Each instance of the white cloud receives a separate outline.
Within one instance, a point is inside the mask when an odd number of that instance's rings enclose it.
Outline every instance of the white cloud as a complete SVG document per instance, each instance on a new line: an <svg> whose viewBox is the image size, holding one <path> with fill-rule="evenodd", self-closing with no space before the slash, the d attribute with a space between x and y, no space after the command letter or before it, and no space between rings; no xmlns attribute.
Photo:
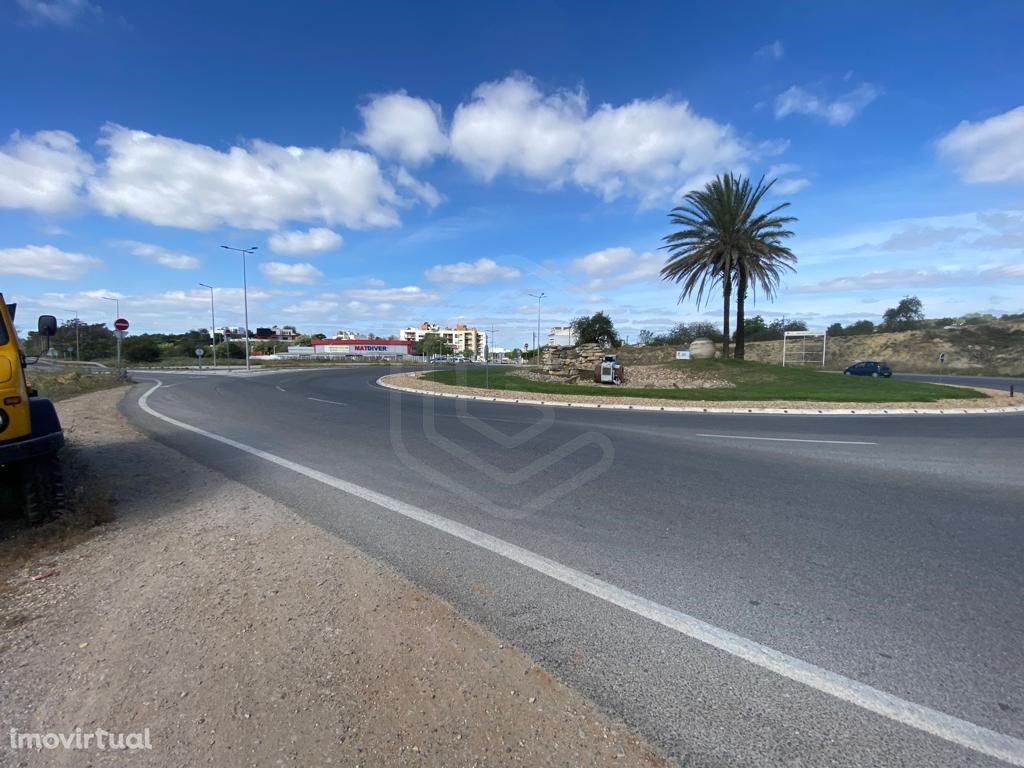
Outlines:
<svg viewBox="0 0 1024 768"><path fill-rule="evenodd" d="M106 215L128 215L154 224L204 230L224 225L248 229L275 229L289 220L322 221L329 225L337 223L351 228L388 227L400 223L394 206L400 201L392 186L385 180L374 156L355 150L287 147L256 140L247 147L234 146L224 153L211 147L107 124L100 142L110 152L101 174L90 184L91 201Z"/></svg>
<svg viewBox="0 0 1024 768"><path fill-rule="evenodd" d="M358 140L379 155L386 157L396 157L403 162L413 165L419 164L445 152L449 143L442 129L440 107L433 102L409 96L403 91L375 96L360 110L364 123L364 129Z"/></svg>
<svg viewBox="0 0 1024 768"><path fill-rule="evenodd" d="M199 259L186 254L170 251L160 246L133 241L118 241L119 245L129 250L132 254L169 268L183 270L197 269L200 265Z"/></svg>
<svg viewBox="0 0 1024 768"><path fill-rule="evenodd" d="M778 95L775 100L775 117L782 118L791 114L805 114L818 117L833 125L845 126L881 95L881 89L869 83L862 83L851 91L832 100L818 96L799 86L793 86Z"/></svg>
<svg viewBox="0 0 1024 768"><path fill-rule="evenodd" d="M28 137L14 132L7 144L0 148L0 208L26 208L49 213L65 210L74 206L93 168L92 158L78 147L77 139L70 133L63 131L41 131Z"/></svg>
<svg viewBox="0 0 1024 768"><path fill-rule="evenodd" d="M956 166L962 180L969 183L988 182L1024 182L1024 105L976 123L964 121L938 141L938 151Z"/></svg>
<svg viewBox="0 0 1024 768"><path fill-rule="evenodd" d="M785 54L784 44L780 40L776 40L771 43L762 47L755 52L755 58L775 60L781 60Z"/></svg>
<svg viewBox="0 0 1024 768"><path fill-rule="evenodd" d="M283 308L282 312L292 315L302 315L306 316L321 315L332 313L339 308L338 302L312 299L298 302Z"/></svg>
<svg viewBox="0 0 1024 768"><path fill-rule="evenodd" d="M411 303L432 302L439 300L438 295L425 291L417 286L407 286L398 288L377 288L355 289L347 291L347 295L353 299L368 301L399 302Z"/></svg>
<svg viewBox="0 0 1024 768"><path fill-rule="evenodd" d="M444 198L431 184L419 180L414 177L403 167L398 169L395 177L395 181L398 186L409 191L418 199L430 207L433 208L440 204Z"/></svg>
<svg viewBox="0 0 1024 768"><path fill-rule="evenodd" d="M893 234L879 246L882 250L899 251L917 250L943 244L950 243L971 230L967 228L954 226L946 227L935 227L916 225L912 225L906 229Z"/></svg>
<svg viewBox="0 0 1024 768"><path fill-rule="evenodd" d="M664 262L662 257L652 252L638 253L631 248L623 247L615 247L592 253L571 262L569 271L586 275L590 279L575 288L583 291L594 292L630 283L650 281L655 285Z"/></svg>
<svg viewBox="0 0 1024 768"><path fill-rule="evenodd" d="M639 198L645 205L665 201L718 171L734 167L753 153L729 127L694 113L686 102L671 99L637 100L617 107L604 103L591 112L583 90L542 93L534 81L523 75L513 75L501 81L485 83L476 88L471 99L456 109L451 128L452 154L473 172L488 181L505 172L556 185L572 182L609 200L625 195Z"/></svg>
<svg viewBox="0 0 1024 768"><path fill-rule="evenodd" d="M437 265L427 270L425 274L428 280L439 283L448 284L452 283L465 284L482 284L501 279L515 279L521 276L520 271L513 267L503 266L488 258L481 258L473 262L462 262L446 265Z"/></svg>
<svg viewBox="0 0 1024 768"><path fill-rule="evenodd" d="M995 281L1012 281L1024 279L1024 264L1009 264L980 269L965 269L956 267L929 269L906 269L877 271L855 276L848 276L795 286L794 293L837 293L897 288L903 290L927 286L990 285Z"/></svg>
<svg viewBox="0 0 1024 768"><path fill-rule="evenodd" d="M271 251L286 255L296 255L327 252L339 249L343 243L343 237L329 228L317 227L305 231L289 231L274 233L268 238L268 244Z"/></svg>
<svg viewBox="0 0 1024 768"><path fill-rule="evenodd" d="M795 178L788 178L780 179L772 188L772 193L779 195L785 195L794 194L810 186L811 182L808 178L797 177Z"/></svg>
<svg viewBox="0 0 1024 768"><path fill-rule="evenodd" d="M265 262L260 265L260 271L272 281L299 284L314 284L323 277L323 273L311 264L307 263L290 264L279 262Z"/></svg>
<svg viewBox="0 0 1024 768"><path fill-rule="evenodd" d="M26 277L55 280L77 280L91 270L102 266L102 262L96 258L77 253L65 252L53 246L39 246L31 245L18 248L0 249L0 274L16 275Z"/></svg>
<svg viewBox="0 0 1024 768"><path fill-rule="evenodd" d="M18 4L25 12L34 24L52 24L60 26L68 26L78 19L87 16L101 17L102 9L97 5L86 0L17 0Z"/></svg>

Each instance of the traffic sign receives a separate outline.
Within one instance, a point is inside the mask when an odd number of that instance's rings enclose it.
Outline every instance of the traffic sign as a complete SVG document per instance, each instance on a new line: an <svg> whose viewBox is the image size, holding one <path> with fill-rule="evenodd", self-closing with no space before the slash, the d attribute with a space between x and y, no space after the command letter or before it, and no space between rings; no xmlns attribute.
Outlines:
<svg viewBox="0 0 1024 768"><path fill-rule="evenodd" d="M944 364L945 360L945 352L941 352L939 356L939 362Z"/></svg>
<svg viewBox="0 0 1024 768"><path fill-rule="evenodd" d="M129 330L129 323L126 319L122 318L118 318L114 324L115 330L123 332Z"/></svg>
<svg viewBox="0 0 1024 768"><path fill-rule="evenodd" d="M205 354L205 350L202 348L196 348L195 350L195 354L198 358L202 358Z"/></svg>

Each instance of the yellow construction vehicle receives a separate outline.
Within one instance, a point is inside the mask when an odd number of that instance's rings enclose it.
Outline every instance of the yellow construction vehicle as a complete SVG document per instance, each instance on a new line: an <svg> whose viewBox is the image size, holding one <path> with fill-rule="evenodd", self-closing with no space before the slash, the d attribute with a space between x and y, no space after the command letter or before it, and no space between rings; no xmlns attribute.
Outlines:
<svg viewBox="0 0 1024 768"><path fill-rule="evenodd" d="M0 507L4 512L19 511L32 522L42 522L59 510L63 503L63 487L58 454L64 445L64 437L56 411L50 400L38 397L36 390L27 388L25 373L26 356L19 346L14 324L16 304L7 305L0 293ZM49 315L39 317L38 328L40 337L46 339L47 348L57 329L56 319Z"/></svg>

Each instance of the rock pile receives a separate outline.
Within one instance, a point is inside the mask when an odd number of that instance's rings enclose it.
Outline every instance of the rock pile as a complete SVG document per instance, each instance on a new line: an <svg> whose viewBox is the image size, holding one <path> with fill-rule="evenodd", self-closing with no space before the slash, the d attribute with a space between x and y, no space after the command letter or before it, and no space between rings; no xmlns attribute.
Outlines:
<svg viewBox="0 0 1024 768"><path fill-rule="evenodd" d="M575 383L581 379L593 382L593 372L596 365L601 362L607 352L600 344L582 344L575 347L555 347L549 346L542 349L541 360L542 368L547 374L564 380L568 383Z"/></svg>

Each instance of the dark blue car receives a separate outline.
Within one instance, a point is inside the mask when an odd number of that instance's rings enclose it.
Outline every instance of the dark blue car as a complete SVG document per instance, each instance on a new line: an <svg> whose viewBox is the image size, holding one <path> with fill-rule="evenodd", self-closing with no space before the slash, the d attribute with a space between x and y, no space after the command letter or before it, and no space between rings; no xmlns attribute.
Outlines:
<svg viewBox="0 0 1024 768"><path fill-rule="evenodd" d="M844 375L856 375L863 376L884 377L888 378L892 376L892 370L886 363L875 361L860 361L848 367L843 371Z"/></svg>

